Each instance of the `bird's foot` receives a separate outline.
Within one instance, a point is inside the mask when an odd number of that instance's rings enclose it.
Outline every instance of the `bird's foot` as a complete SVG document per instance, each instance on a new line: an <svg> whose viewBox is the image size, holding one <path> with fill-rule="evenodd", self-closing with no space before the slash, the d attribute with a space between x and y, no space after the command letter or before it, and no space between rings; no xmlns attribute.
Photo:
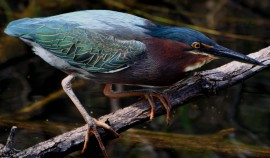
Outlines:
<svg viewBox="0 0 270 158"><path fill-rule="evenodd" d="M142 96L145 98L146 98L150 105L151 109L150 115L150 119L151 121L154 117L155 106L154 102L153 97L157 98L161 103L164 108L166 109L167 115L166 119L167 123L169 123L171 104L166 94L162 93L163 92L156 91L152 89L137 90L129 91L124 91L116 92L112 90L112 84L106 84L106 85L103 92L104 92L104 95L109 97L112 98L120 98L129 97Z"/></svg>
<svg viewBox="0 0 270 158"><path fill-rule="evenodd" d="M154 117L155 105L153 99L153 97L155 97L160 101L162 105L166 110L166 121L168 125L170 118L170 113L171 105L170 101L167 96L168 95L161 93L163 92L159 92L151 90L149 92L145 93L144 97L146 98L149 103L149 104L151 108L150 116L150 120L152 120Z"/></svg>
<svg viewBox="0 0 270 158"><path fill-rule="evenodd" d="M105 123L101 121L96 120L95 118L91 118L91 120L88 120L87 123L88 127L87 125L87 130L86 132L84 145L82 150L82 154L84 152L87 147L87 142L88 144L90 134L94 134L94 135L96 138L98 142L102 152L105 158L109 158L108 157L106 150L102 141L100 135L97 130L97 127L101 127L108 130L113 133L115 137L119 137L119 134L113 130L110 126Z"/></svg>

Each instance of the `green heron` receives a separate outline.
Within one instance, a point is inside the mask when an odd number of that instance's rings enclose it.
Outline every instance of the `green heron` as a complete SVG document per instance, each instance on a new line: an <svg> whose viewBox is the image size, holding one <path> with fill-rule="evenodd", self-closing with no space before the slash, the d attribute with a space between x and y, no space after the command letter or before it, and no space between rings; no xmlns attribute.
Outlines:
<svg viewBox="0 0 270 158"><path fill-rule="evenodd" d="M141 90L126 92L114 92L112 89L112 84L118 84L144 86L158 87L171 85L185 77L187 73L196 69L218 57L225 57L253 64L262 65L259 61L221 46L214 42L198 31L183 27L164 26L143 18L128 14L114 11L102 10L89 10L85 11L80 11L43 18L26 18L14 21L9 24L5 30L6 34L17 37L32 47L34 52L51 65L63 71L69 75L61 81L64 90L73 102L85 120L88 126L88 130L85 137L84 150L87 144L89 133L93 133L97 139L105 157L107 156L104 146L97 131L97 126L102 127L111 131L115 136L119 136L109 125L95 119L89 115L71 89L71 82L75 77L79 77L97 82L106 84L104 91L104 95L114 98L137 96L141 96L145 97L151 106L150 119L154 117L154 106L153 98L157 98L162 104L167 111L167 122L169 118L170 106L170 102L166 95L153 89Z"/></svg>

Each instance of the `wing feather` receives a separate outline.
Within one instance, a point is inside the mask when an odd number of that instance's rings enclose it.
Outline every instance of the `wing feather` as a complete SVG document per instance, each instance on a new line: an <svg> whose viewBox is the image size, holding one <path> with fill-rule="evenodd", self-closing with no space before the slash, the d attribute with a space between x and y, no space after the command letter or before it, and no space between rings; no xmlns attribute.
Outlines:
<svg viewBox="0 0 270 158"><path fill-rule="evenodd" d="M90 72L95 72L108 73L112 72L119 71L127 67L130 62L135 57L141 55L145 51L146 47L142 42L134 40L129 40L117 39L113 36L108 34L109 33L104 33L100 30L88 29L80 27L78 24L73 24L56 21L51 21L49 22L43 23L43 26L37 27L31 34L32 39L41 46L55 55L63 59L67 62L73 66L78 67Z"/></svg>

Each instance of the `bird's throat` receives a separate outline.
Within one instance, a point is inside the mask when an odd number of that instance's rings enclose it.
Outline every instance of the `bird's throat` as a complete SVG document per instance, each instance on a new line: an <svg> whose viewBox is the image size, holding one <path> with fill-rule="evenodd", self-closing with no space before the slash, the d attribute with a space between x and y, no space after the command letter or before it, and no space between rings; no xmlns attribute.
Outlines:
<svg viewBox="0 0 270 158"><path fill-rule="evenodd" d="M199 68L215 59L216 59L218 58L212 55L201 52L188 52L194 54L195 56L193 57L198 58L195 60L197 61L191 64L187 65L186 66L184 69L184 72L187 72L192 71Z"/></svg>

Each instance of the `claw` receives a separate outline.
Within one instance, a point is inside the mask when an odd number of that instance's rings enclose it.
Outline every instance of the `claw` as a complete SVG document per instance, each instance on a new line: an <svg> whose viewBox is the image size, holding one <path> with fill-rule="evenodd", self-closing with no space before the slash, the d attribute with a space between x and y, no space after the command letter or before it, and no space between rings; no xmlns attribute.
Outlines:
<svg viewBox="0 0 270 158"><path fill-rule="evenodd" d="M148 102L151 108L150 115L150 120L153 120L154 116L155 106L153 97L156 97L160 101L162 105L166 110L167 114L166 116L166 120L167 124L169 123L170 115L171 104L167 96L166 95L161 93L162 92L157 92L153 90L140 90L128 91L116 92L112 90L112 84L106 84L106 85L103 92L104 92L105 96L107 96L111 98L120 98L129 97L140 96L144 96L145 98Z"/></svg>
<svg viewBox="0 0 270 158"><path fill-rule="evenodd" d="M146 94L144 95L148 102L150 106L150 111L151 109L150 114L150 120L152 121L154 117L154 109L155 107L152 95L150 94Z"/></svg>
<svg viewBox="0 0 270 158"><path fill-rule="evenodd" d="M156 97L160 101L162 105L166 110L166 120L167 124L169 123L170 115L171 104L167 96L163 94L153 91L150 92L145 94L144 96L148 102L151 108L150 115L150 119L151 121L154 117L154 113L155 109L154 111L155 105L153 99L153 97Z"/></svg>
<svg viewBox="0 0 270 158"><path fill-rule="evenodd" d="M116 132L114 132L116 131L112 129L111 126L110 126L107 124L101 121L99 121L94 118L93 119L93 120L96 124L96 126L101 127L108 130L113 134L114 134L114 136L118 138L119 136L120 135Z"/></svg>
<svg viewBox="0 0 270 158"><path fill-rule="evenodd" d="M106 150L99 133L98 134L97 127L101 127L108 130L113 133L115 137L119 137L119 134L113 130L110 126L105 123L101 121L99 121L94 118L92 118L92 120L94 123L88 124L86 133L85 138L84 145L82 151L83 154L85 150L86 150L89 139L90 134L94 134L98 142L102 152L105 158L109 158L108 157Z"/></svg>
<svg viewBox="0 0 270 158"><path fill-rule="evenodd" d="M83 148L81 152L82 153L84 153L87 147L88 142L89 140L89 136L91 132L93 134L90 129L91 129L89 124L88 126L87 124L87 130L85 136Z"/></svg>

